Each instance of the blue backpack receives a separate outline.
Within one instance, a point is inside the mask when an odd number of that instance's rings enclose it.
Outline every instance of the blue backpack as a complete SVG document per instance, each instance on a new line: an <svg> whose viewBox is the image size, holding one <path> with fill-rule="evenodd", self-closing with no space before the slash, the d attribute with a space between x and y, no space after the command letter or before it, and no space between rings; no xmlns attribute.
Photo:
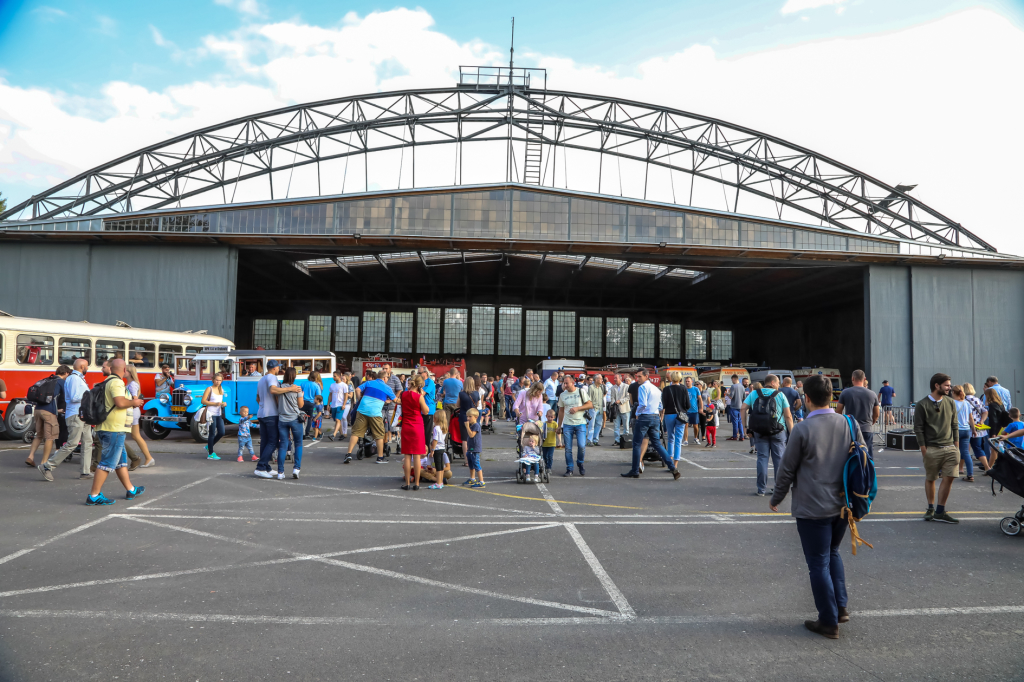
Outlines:
<svg viewBox="0 0 1024 682"><path fill-rule="evenodd" d="M845 504L841 516L848 520L851 535L852 553L856 556L858 543L873 548L871 544L861 539L856 527L856 522L861 520L869 513L871 505L877 494L877 481L873 462L865 445L857 441L854 421L848 414L846 418L850 431L851 443L849 456L844 467L843 476L844 500Z"/></svg>

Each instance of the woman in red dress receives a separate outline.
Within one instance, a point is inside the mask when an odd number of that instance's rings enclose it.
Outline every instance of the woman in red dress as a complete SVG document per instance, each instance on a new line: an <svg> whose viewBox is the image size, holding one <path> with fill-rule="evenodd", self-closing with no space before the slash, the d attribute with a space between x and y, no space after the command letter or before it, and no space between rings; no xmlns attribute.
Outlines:
<svg viewBox="0 0 1024 682"><path fill-rule="evenodd" d="M401 435L401 448L404 458L403 464L404 480L403 490L419 490L419 482L421 470L421 457L427 454L425 440L423 415L429 414L429 408L425 400L424 381L418 374L411 382L409 390L402 392L400 396L402 412Z"/></svg>

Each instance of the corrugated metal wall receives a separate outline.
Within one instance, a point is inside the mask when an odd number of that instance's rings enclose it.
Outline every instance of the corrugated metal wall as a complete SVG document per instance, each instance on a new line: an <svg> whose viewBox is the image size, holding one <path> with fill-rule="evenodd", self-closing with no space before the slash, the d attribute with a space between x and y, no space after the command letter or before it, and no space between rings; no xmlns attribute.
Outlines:
<svg viewBox="0 0 1024 682"><path fill-rule="evenodd" d="M211 334L234 339L235 309L237 278L237 250L227 246L168 246L4 243L0 250L0 310L15 315L52 319L80 320L108 324L121 320L133 326L177 331L205 329Z"/></svg>
<svg viewBox="0 0 1024 682"><path fill-rule="evenodd" d="M1024 317L1017 312L1024 293L1024 273L993 270L933 267L870 266L868 275L865 316L868 332L867 360L871 387L876 388L887 378L896 389L898 405L918 400L928 393L928 380L936 371L952 375L954 383L971 382L979 392L987 376L994 375L1013 393L1015 406L1021 403L1019 390L1024 389Z"/></svg>

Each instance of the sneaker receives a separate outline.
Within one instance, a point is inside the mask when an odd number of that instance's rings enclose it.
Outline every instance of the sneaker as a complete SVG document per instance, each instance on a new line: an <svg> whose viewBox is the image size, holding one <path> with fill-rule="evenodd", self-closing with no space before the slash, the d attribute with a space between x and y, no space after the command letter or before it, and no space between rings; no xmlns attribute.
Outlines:
<svg viewBox="0 0 1024 682"><path fill-rule="evenodd" d="M330 434L327 436L330 441L333 442L335 441L335 438L333 434Z"/></svg>
<svg viewBox="0 0 1024 682"><path fill-rule="evenodd" d="M485 487L486 484L482 481L476 481L469 487L474 488L481 488Z"/></svg>
<svg viewBox="0 0 1024 682"><path fill-rule="evenodd" d="M43 479L49 482L53 482L54 480L51 470L44 465L46 464L40 464L36 467L42 475Z"/></svg>
<svg viewBox="0 0 1024 682"><path fill-rule="evenodd" d="M279 472L276 476L277 480L284 480L285 476L283 472Z"/></svg>
<svg viewBox="0 0 1024 682"><path fill-rule="evenodd" d="M674 480L678 480L681 476L681 472L679 472L678 468L672 468L672 473Z"/></svg>
<svg viewBox="0 0 1024 682"><path fill-rule="evenodd" d="M476 479L468 479L461 484L463 486L470 486L476 483Z"/></svg>
<svg viewBox="0 0 1024 682"><path fill-rule="evenodd" d="M958 524L959 520L953 517L947 512L943 511L942 513L935 513L932 519L933 521L938 522L952 524Z"/></svg>
<svg viewBox="0 0 1024 682"><path fill-rule="evenodd" d="M292 478L295 479L299 479L300 469L296 468L292 470Z"/></svg>
<svg viewBox="0 0 1024 682"><path fill-rule="evenodd" d="M585 470L583 465L582 464L578 464L578 469L580 477L585 476Z"/></svg>
<svg viewBox="0 0 1024 682"><path fill-rule="evenodd" d="M352 459L353 458L349 455L348 455L343 462L343 464L347 464L351 463Z"/></svg>
<svg viewBox="0 0 1024 682"><path fill-rule="evenodd" d="M254 473L256 477L267 479L271 479L275 477L271 472L259 470L256 470Z"/></svg>
<svg viewBox="0 0 1024 682"><path fill-rule="evenodd" d="M244 460L243 456L239 455L237 458L237 462L244 462Z"/></svg>
<svg viewBox="0 0 1024 682"><path fill-rule="evenodd" d="M212 453L208 455L207 459L210 460L214 460L218 461L221 459L216 453Z"/></svg>
<svg viewBox="0 0 1024 682"><path fill-rule="evenodd" d="M570 477L573 475L573 471L570 469L563 474L563 477Z"/></svg>
<svg viewBox="0 0 1024 682"><path fill-rule="evenodd" d="M87 496L86 505L89 506L98 506L113 505L116 501L107 497L101 493L93 499L92 495Z"/></svg>
<svg viewBox="0 0 1024 682"><path fill-rule="evenodd" d="M79 480L93 479L94 475L91 473L85 473L79 475Z"/></svg>
<svg viewBox="0 0 1024 682"><path fill-rule="evenodd" d="M438 490L443 489L444 486L436 483L435 483L427 487L430 490Z"/></svg>
<svg viewBox="0 0 1024 682"><path fill-rule="evenodd" d="M689 445L688 441L684 440L683 442L682 440L681 446L687 446Z"/></svg>
<svg viewBox="0 0 1024 682"><path fill-rule="evenodd" d="M135 486L133 491L126 491L126 499L130 500L135 498L143 494L145 490L145 486Z"/></svg>
<svg viewBox="0 0 1024 682"><path fill-rule="evenodd" d="M256 455L252 455L251 460L251 461L255 462L259 461L259 457Z"/></svg>
<svg viewBox="0 0 1024 682"><path fill-rule="evenodd" d="M378 457L376 460L377 465L378 464L386 464L387 460L386 459L382 457Z"/></svg>
<svg viewBox="0 0 1024 682"><path fill-rule="evenodd" d="M932 521L934 517L935 513L934 509L933 508L929 508L926 512L923 518L924 518L925 521Z"/></svg>
<svg viewBox="0 0 1024 682"><path fill-rule="evenodd" d="M756 491L756 493L754 493L758 496L763 497L765 496L765 492L760 491Z"/></svg>

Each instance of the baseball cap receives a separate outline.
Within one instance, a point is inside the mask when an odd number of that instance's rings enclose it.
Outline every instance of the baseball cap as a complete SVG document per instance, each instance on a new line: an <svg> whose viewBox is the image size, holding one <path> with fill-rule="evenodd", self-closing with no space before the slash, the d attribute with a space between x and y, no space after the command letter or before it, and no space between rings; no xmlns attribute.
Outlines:
<svg viewBox="0 0 1024 682"><path fill-rule="evenodd" d="M281 366L281 363L277 360L272 359L267 362L267 368L270 369Z"/></svg>

